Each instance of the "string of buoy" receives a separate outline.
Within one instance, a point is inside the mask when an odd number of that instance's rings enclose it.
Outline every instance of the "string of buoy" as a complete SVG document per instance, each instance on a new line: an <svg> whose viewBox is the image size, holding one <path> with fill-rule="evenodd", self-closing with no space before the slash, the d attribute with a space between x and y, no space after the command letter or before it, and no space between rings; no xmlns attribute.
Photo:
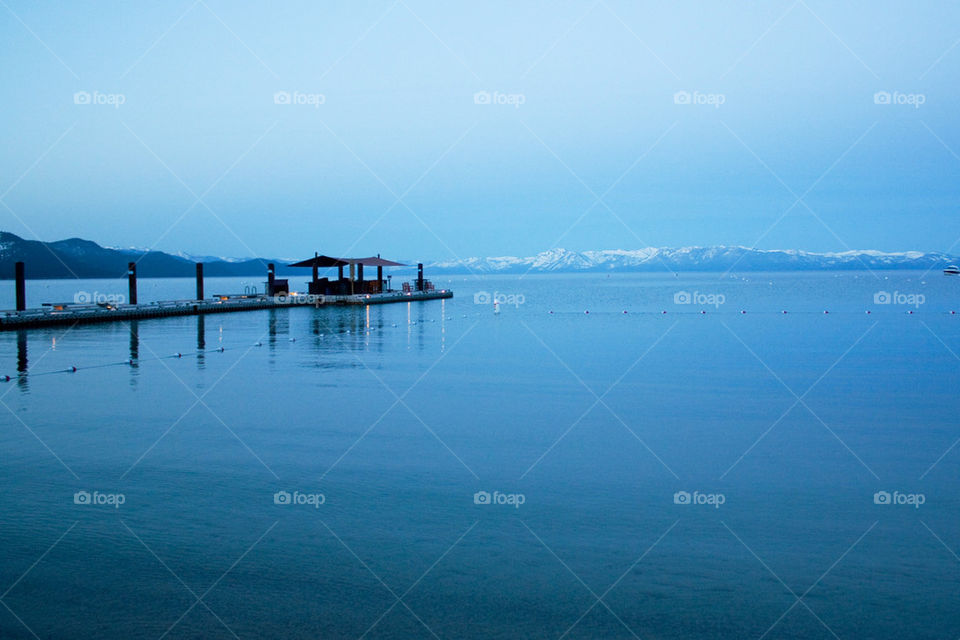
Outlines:
<svg viewBox="0 0 960 640"><path fill-rule="evenodd" d="M126 360L82 366L71 366L67 368L40 372L36 373L30 371L18 373L18 375L26 374L32 377L67 373L121 366L132 366L155 361L170 359L180 359L184 357L197 356L211 352L220 353L231 350L239 350L237 347L228 348L221 346L211 350L201 349L190 352L178 352L168 355L143 358L130 358ZM329 331L330 336L339 333L351 335L353 330L347 329L340 331ZM6 375L0 375L0 382L9 382L16 376ZM365 332L369 334L376 330L375 326L356 332L358 335ZM263 347L263 341L258 341L251 346L256 347ZM436 323L435 318L418 324ZM297 337L292 337L287 340L292 343L297 342ZM313 334L320 338L325 337L325 333ZM445 320L452 320L453 316L446 316ZM391 327L398 328L398 323L393 323ZM410 325L417 325L418 321L412 321ZM465 313L462 317L468 317Z"/></svg>
<svg viewBox="0 0 960 640"><path fill-rule="evenodd" d="M35 373L30 371L22 372L27 374L32 377L66 373L75 373L80 371L100 369L119 366L133 366L149 362L170 359L178 359L188 356L192 356L204 354L211 352L220 353L227 351L228 349L222 346L211 350L197 350L193 352L178 352L170 355L141 358L131 358L124 361L120 361L81 366L72 366L67 368L40 372ZM14 378L9 375L1 375L0 381L7 382Z"/></svg>
<svg viewBox="0 0 960 640"><path fill-rule="evenodd" d="M126 360L83 366L71 366L67 368L34 373L29 371L16 374L21 375L27 374L31 377L68 373L120 366L133 366L148 362L202 355L208 353L221 353L231 350L238 350L238 347L228 348L221 346L214 349L201 349L190 352L178 352L168 355L143 358L131 358ZM690 311L668 312L668 310L631 312L623 309L619 315L627 315L634 313L641 315L666 315L670 313L681 315L707 315L708 311L704 308L697 311ZM753 312L761 315L768 314L781 314L785 315L789 313L814 314L822 312L810 311L788 312L787 309L779 312L767 311ZM435 318L428 321L412 321L403 325L399 323L392 323L390 327L395 328L402 326L414 326L419 324L436 323ZM339 333L349 335L354 332L350 329L346 329L339 331L330 331L326 333L315 333L314 336L321 338ZM731 314L745 315L749 312L745 308L735 312L717 311L710 311L709 314ZM375 326L355 332L359 335L364 333L368 335L376 330ZM0 382L9 382L17 376L5 375L0 375ZM956 309L944 312L938 312L949 315L957 315ZM902 313L908 315L914 315L916 310L907 310ZM258 347L263 346L263 341L258 341L251 346ZM292 337L287 340L292 343L297 342L297 337ZM822 314L827 315L831 314L831 310L823 310ZM444 320L454 320L453 316L445 316ZM583 315L590 315L590 310L583 310ZM554 315L555 310L549 310L547 314ZM873 312L868 309L864 313L869 315ZM469 314L463 314L462 318L467 318ZM838 313L857 313L852 311Z"/></svg>

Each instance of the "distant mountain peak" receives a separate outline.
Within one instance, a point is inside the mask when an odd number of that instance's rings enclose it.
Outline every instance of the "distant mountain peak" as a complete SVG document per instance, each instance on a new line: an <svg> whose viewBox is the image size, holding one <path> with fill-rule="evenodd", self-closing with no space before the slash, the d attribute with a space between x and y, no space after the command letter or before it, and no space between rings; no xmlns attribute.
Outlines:
<svg viewBox="0 0 960 640"><path fill-rule="evenodd" d="M448 272L469 271L480 273L571 272L625 271L722 271L733 269L741 271L812 270L842 269L847 270L886 269L932 269L957 261L957 257L937 252L926 253L917 251L885 252L874 250L850 250L839 252L811 252L793 249L783 250L718 245L714 246L692 246L677 248L608 249L577 252L561 248L552 248L527 257L504 256L488 258L473 257L461 260L440 261L428 266L432 269Z"/></svg>

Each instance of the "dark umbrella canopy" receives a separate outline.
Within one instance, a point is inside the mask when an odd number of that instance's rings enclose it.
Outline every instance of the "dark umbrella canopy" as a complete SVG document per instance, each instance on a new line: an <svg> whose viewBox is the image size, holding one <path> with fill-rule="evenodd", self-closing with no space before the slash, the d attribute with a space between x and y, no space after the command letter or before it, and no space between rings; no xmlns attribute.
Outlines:
<svg viewBox="0 0 960 640"><path fill-rule="evenodd" d="M322 268L346 266L352 264L357 264L365 266L386 267L408 266L404 264L384 259L377 256L362 258L337 258L319 255L287 266L291 267L315 267Z"/></svg>
<svg viewBox="0 0 960 640"><path fill-rule="evenodd" d="M287 266L292 267L316 267L323 268L345 266L349 264L349 262L345 260L327 256L319 255Z"/></svg>
<svg viewBox="0 0 960 640"><path fill-rule="evenodd" d="M373 256L373 257L349 259L345 259L350 262L367 266L389 267L404 266L409 266L404 264L380 258L379 256Z"/></svg>

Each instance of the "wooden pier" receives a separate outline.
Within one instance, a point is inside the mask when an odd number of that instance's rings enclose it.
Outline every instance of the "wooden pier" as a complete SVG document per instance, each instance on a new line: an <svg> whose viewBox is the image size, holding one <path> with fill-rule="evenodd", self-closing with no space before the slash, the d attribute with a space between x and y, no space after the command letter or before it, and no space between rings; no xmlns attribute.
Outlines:
<svg viewBox="0 0 960 640"><path fill-rule="evenodd" d="M328 296L308 294L282 294L274 296L258 295L225 295L203 300L181 300L134 304L56 304L34 309L0 311L0 331L6 330L129 320L298 307L317 307L383 304L449 298L454 297L451 289L403 292L392 292Z"/></svg>

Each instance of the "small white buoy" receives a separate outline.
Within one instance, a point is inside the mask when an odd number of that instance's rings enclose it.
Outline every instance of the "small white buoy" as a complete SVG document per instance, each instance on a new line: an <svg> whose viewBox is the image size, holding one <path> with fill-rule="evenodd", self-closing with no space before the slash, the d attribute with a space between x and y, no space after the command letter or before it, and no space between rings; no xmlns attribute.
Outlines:
<svg viewBox="0 0 960 640"><path fill-rule="evenodd" d="M829 314L829 311L828 310L824 310L823 314L824 313L825 314Z"/></svg>
<svg viewBox="0 0 960 640"><path fill-rule="evenodd" d="M741 310L740 312L741 314L745 314L748 313L744 310Z"/></svg>
<svg viewBox="0 0 960 640"><path fill-rule="evenodd" d="M76 366L72 366L71 368L71 372L75 372L77 371L77 367Z"/></svg>
<svg viewBox="0 0 960 640"><path fill-rule="evenodd" d="M788 313L785 309L784 311L783 309L782 314L786 314Z"/></svg>
<svg viewBox="0 0 960 640"><path fill-rule="evenodd" d="M627 314L628 312L629 311L625 310L624 309L623 314Z"/></svg>
<svg viewBox="0 0 960 640"><path fill-rule="evenodd" d="M289 342L295 342L297 338L293 337L289 339Z"/></svg>
<svg viewBox="0 0 960 640"><path fill-rule="evenodd" d="M262 342L256 342L254 346L258 347L262 346Z"/></svg>
<svg viewBox="0 0 960 640"><path fill-rule="evenodd" d="M867 314L871 314L871 311L870 310L866 310L865 313Z"/></svg>
<svg viewBox="0 0 960 640"><path fill-rule="evenodd" d="M665 314L667 314L667 312L668 311L664 310L660 313Z"/></svg>
<svg viewBox="0 0 960 640"><path fill-rule="evenodd" d="M589 310L585 310L584 313L584 314L588 314L590 313Z"/></svg>
<svg viewBox="0 0 960 640"><path fill-rule="evenodd" d="M700 314L706 314L706 311L704 310L700 310Z"/></svg>

